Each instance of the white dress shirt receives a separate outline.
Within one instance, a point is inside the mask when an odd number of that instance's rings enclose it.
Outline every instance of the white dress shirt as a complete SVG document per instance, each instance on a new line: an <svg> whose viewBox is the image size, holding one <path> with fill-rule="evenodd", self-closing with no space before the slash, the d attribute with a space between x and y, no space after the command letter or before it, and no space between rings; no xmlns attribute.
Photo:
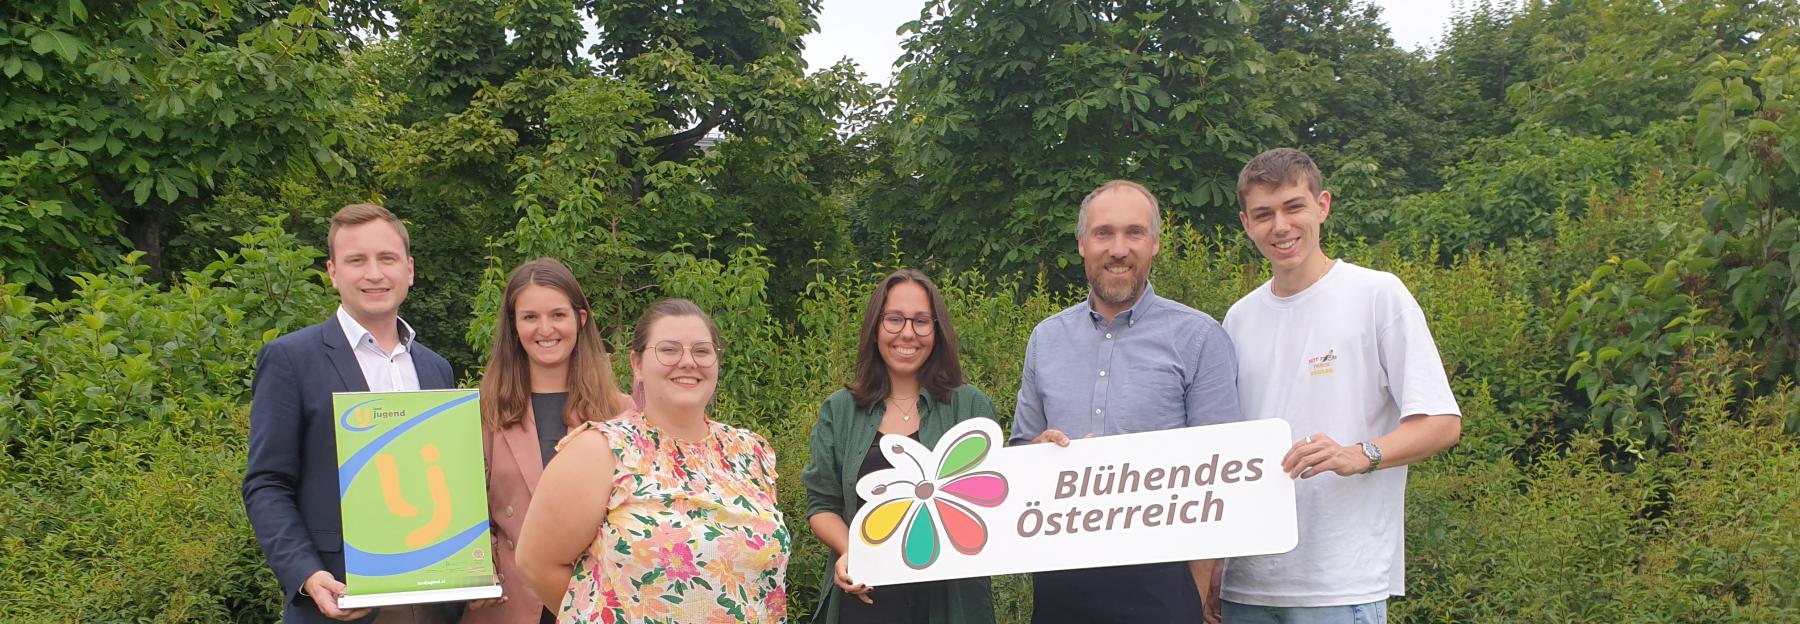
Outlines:
<svg viewBox="0 0 1800 624"><path fill-rule="evenodd" d="M370 392L380 392L420 390L420 381L410 352L416 332L403 320L398 320L399 342L391 353L383 349L371 333L354 319L341 305L335 314L352 349Z"/></svg>

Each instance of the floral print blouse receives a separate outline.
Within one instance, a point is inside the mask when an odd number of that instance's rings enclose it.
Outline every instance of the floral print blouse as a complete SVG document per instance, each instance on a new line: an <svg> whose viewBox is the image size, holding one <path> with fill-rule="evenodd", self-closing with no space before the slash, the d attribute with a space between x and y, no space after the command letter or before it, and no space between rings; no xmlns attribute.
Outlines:
<svg viewBox="0 0 1800 624"><path fill-rule="evenodd" d="M776 502L776 457L767 442L756 433L709 420L709 437L693 443L662 434L634 410L605 423L585 423L569 433L560 446L591 429L605 436L617 460L605 518L591 547L574 563L574 573L556 620L562 624L598 622L609 624L784 622L786 610L785 571L792 541Z"/></svg>

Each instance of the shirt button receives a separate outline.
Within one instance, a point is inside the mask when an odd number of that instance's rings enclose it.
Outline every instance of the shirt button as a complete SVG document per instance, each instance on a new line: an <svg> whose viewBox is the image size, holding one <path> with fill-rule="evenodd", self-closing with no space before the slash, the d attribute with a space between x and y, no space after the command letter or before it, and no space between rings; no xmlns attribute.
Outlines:
<svg viewBox="0 0 1800 624"><path fill-rule="evenodd" d="M1095 414L1097 414L1097 415L1102 413L1102 410L1100 409L1095 409Z"/></svg>
<svg viewBox="0 0 1800 624"><path fill-rule="evenodd" d="M1106 339L1112 339L1113 335L1110 333L1106 333L1108 334L1105 334Z"/></svg>
<svg viewBox="0 0 1800 624"><path fill-rule="evenodd" d="M516 549L514 541L508 538L505 542L508 549Z"/></svg>
<svg viewBox="0 0 1800 624"><path fill-rule="evenodd" d="M505 582L505 577L503 573L496 573L496 581L502 584L506 583Z"/></svg>
<svg viewBox="0 0 1800 624"><path fill-rule="evenodd" d="M1099 372L1099 376L1104 377L1107 375L1106 371L1102 370Z"/></svg>
<svg viewBox="0 0 1800 624"><path fill-rule="evenodd" d="M514 516L514 510L513 506L508 505L505 509L504 513L505 513L506 517L510 518Z"/></svg>

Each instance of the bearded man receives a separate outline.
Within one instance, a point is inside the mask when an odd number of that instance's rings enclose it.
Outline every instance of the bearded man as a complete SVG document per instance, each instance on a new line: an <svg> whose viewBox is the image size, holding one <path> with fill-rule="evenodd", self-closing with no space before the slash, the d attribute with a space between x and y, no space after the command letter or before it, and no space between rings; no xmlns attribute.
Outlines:
<svg viewBox="0 0 1800 624"><path fill-rule="evenodd" d="M1074 439L1242 421L1238 402L1236 352L1228 335L1213 318L1186 305L1156 296L1148 278L1160 248L1160 213L1155 196L1141 184L1118 179L1097 187L1082 201L1077 226L1077 241L1091 293L1087 299L1037 324L1028 343L1010 443L1068 443ZM1183 622L1215 621L1217 561L1207 560L1057 571L1034 574L1034 622Z"/></svg>

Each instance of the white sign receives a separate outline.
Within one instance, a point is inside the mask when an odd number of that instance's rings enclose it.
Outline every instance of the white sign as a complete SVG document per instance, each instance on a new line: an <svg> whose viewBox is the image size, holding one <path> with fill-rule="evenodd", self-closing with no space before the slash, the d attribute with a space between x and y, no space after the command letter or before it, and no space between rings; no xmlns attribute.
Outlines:
<svg viewBox="0 0 1800 624"><path fill-rule="evenodd" d="M873 472L859 480L856 490L866 501L851 523L850 577L871 586L977 576L1282 553L1298 543L1294 483L1281 469L1279 462L1293 442L1285 420L1273 419L1075 440L1067 447L1039 444L1002 448L1004 439L995 421L982 418L958 423L931 450L904 436L884 435L880 449L893 468Z"/></svg>

